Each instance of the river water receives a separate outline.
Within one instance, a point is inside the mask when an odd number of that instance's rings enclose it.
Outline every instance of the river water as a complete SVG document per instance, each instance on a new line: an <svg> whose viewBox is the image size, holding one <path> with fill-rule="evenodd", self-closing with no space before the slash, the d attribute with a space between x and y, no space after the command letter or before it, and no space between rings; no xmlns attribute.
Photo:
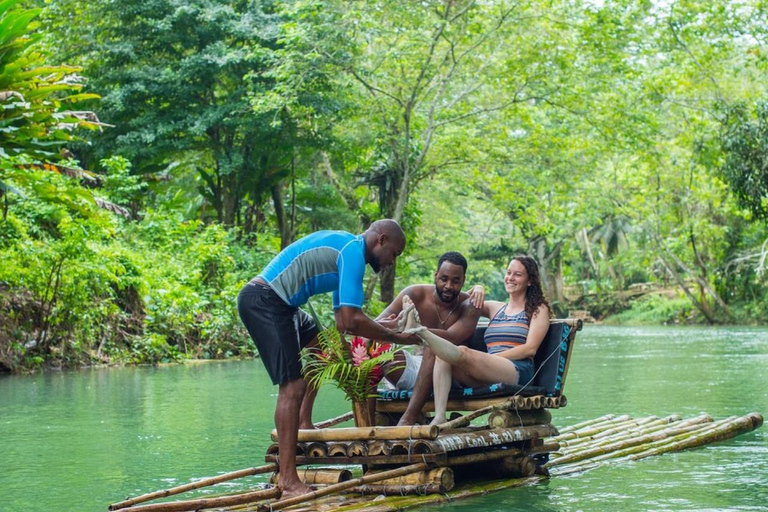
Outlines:
<svg viewBox="0 0 768 512"><path fill-rule="evenodd" d="M268 445L276 394L259 360L138 368L116 368L0 378L0 512L61 511L104 511L109 503L134 495L189 482L196 478L263 464L263 455ZM569 406L553 412L553 423L559 427L610 413L636 416L680 414L686 418L706 411L717 418L754 412L768 413L768 329L732 327L621 327L587 326L577 337L565 389ZM553 478L543 483L440 506L442 511L645 511L768 510L768 424L757 431L704 448L600 468L583 474ZM315 421L347 412L349 405L335 389L323 389L316 404ZM265 481L266 476L256 476L183 495L189 497L246 489Z"/></svg>

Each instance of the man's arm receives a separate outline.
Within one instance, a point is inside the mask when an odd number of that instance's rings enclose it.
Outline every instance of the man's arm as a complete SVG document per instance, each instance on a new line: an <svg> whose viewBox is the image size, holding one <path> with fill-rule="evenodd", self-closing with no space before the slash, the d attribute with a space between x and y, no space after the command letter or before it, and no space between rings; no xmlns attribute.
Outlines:
<svg viewBox="0 0 768 512"><path fill-rule="evenodd" d="M365 315L360 309L346 306L342 306L335 311L336 326L340 333L348 333L366 338L406 345L421 344L421 339L414 334L409 334L399 333L393 330L387 328Z"/></svg>
<svg viewBox="0 0 768 512"><path fill-rule="evenodd" d="M403 309L403 305L402 301L404 296L408 296L416 302L415 289L412 285L402 290L394 300L377 316L375 320L382 325L390 329L396 329L399 316Z"/></svg>

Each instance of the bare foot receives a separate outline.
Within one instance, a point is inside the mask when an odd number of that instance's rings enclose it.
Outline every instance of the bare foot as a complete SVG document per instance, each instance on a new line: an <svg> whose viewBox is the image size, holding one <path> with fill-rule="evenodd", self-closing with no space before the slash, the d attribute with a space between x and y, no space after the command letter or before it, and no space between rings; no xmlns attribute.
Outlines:
<svg viewBox="0 0 768 512"><path fill-rule="evenodd" d="M410 417L406 417L405 415L400 418L400 419L397 424L397 426L412 426L417 424L415 418Z"/></svg>
<svg viewBox="0 0 768 512"><path fill-rule="evenodd" d="M310 422L307 423L303 422L299 424L299 429L302 430L314 430L318 429L314 426L314 424Z"/></svg>
<svg viewBox="0 0 768 512"><path fill-rule="evenodd" d="M415 305L407 295L403 297L403 309L398 316L397 325L397 331L402 332L405 328L410 315L410 312L415 309Z"/></svg>
<svg viewBox="0 0 768 512"><path fill-rule="evenodd" d="M414 332L414 330L421 327L420 318L413 302L407 296L403 298L405 317L405 322L404 331L409 331Z"/></svg>
<svg viewBox="0 0 768 512"><path fill-rule="evenodd" d="M445 415L436 415L432 421L430 422L430 426L435 425L440 425L447 422Z"/></svg>
<svg viewBox="0 0 768 512"><path fill-rule="evenodd" d="M290 485L283 486L282 483L279 487L281 491L281 495L280 498L281 500L294 497L299 496L313 492L314 490L313 488L303 483L299 482L294 484Z"/></svg>

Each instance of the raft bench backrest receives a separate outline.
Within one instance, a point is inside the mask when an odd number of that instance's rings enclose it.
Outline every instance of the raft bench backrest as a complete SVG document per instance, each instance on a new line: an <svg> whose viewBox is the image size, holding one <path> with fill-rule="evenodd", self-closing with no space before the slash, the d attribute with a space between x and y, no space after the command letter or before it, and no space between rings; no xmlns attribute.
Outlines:
<svg viewBox="0 0 768 512"><path fill-rule="evenodd" d="M582 328L582 321L578 319L553 319L550 323L550 327L534 358L534 364L536 372L532 385L543 388L547 396L560 396L563 392L576 332ZM469 348L485 351L485 345L483 341L486 325L478 325L472 339L468 344Z"/></svg>

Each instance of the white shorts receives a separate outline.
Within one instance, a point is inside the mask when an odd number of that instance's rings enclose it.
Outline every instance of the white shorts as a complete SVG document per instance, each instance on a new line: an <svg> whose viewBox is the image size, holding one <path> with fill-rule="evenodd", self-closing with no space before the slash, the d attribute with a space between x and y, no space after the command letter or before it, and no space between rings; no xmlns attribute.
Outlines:
<svg viewBox="0 0 768 512"><path fill-rule="evenodd" d="M403 350L405 358L405 367L402 374L395 387L400 390L411 390L414 388L419 370L422 363L423 355L412 355L408 350Z"/></svg>

